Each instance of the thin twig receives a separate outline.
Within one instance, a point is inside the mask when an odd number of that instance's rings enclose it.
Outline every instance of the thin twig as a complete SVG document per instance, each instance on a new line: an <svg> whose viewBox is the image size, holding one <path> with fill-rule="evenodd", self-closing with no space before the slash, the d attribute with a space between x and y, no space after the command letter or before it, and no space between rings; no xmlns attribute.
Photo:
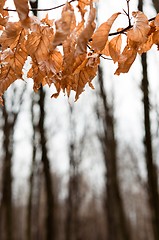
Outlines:
<svg viewBox="0 0 159 240"><path fill-rule="evenodd" d="M100 54L99 56L104 59L107 60L111 60L112 62L113 59L103 56L103 54Z"/></svg>
<svg viewBox="0 0 159 240"><path fill-rule="evenodd" d="M108 37L109 36L113 36L124 33L128 30L134 26L132 24L131 26L130 20L129 18L129 26L128 26L120 31L116 32L109 33ZM34 8L29 9L29 11L48 11L57 9L64 6L65 4L65 3L51 8L46 9L42 9ZM5 8L2 10L6 11L10 11L14 12L18 11L15 9L11 9ZM70 0L69 3L77 1L82 2L82 0ZM153 18L151 18L147 21L152 21L156 18L154 16ZM129 14L129 9L127 14L126 12L127 17ZM127 0L128 3L130 0ZM90 41L92 40L91 38Z"/></svg>
<svg viewBox="0 0 159 240"><path fill-rule="evenodd" d="M113 59L103 56L103 54L99 54L100 57L106 60L111 60ZM87 46L92 53L94 53L94 51L87 43Z"/></svg>
<svg viewBox="0 0 159 240"><path fill-rule="evenodd" d="M44 9L34 8L30 8L29 11L48 11L55 10L64 6L65 6L66 3L50 8ZM3 8L4 11L8 11L15 12L18 10L15 9ZM70 0L69 3L74 2L79 0Z"/></svg>
<svg viewBox="0 0 159 240"><path fill-rule="evenodd" d="M107 36L112 36L124 33L128 30L132 28L133 26L134 25L130 25L128 26L125 28L124 28L121 30L117 32L108 33L110 34ZM154 17L147 20L150 22L152 21L155 20L156 17Z"/></svg>
<svg viewBox="0 0 159 240"><path fill-rule="evenodd" d="M130 0L126 0L127 2L127 14L129 25L130 27L131 25L130 12L130 8L129 4Z"/></svg>

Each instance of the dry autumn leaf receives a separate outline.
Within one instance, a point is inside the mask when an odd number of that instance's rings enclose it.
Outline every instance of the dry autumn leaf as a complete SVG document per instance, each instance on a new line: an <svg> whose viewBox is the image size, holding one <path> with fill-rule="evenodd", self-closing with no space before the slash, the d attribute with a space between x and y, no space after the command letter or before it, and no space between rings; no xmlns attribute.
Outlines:
<svg viewBox="0 0 159 240"><path fill-rule="evenodd" d="M137 50L136 50L133 48L129 48L127 44L123 51L118 60L118 67L115 73L116 75L120 75L120 73L127 73L129 70L135 59L137 54Z"/></svg>
<svg viewBox="0 0 159 240"><path fill-rule="evenodd" d="M70 5L72 4L67 3L63 9L61 19L60 19L55 22L56 28L56 32L54 37L53 42L52 44L54 48L58 45L63 43L63 41L67 39L67 36L69 36L71 29L75 27L75 24L74 19L75 19L74 15L74 11L72 6ZM73 23L73 27L72 25Z"/></svg>
<svg viewBox="0 0 159 240"><path fill-rule="evenodd" d="M17 76L16 76L14 71L13 70L10 66L9 64L4 64L4 65L2 64L0 68L0 104L4 105L3 104L3 100L2 98L4 91L6 91L11 84L16 80L17 80Z"/></svg>
<svg viewBox="0 0 159 240"><path fill-rule="evenodd" d="M28 0L14 0L14 1L20 20L19 22L8 22L9 16L7 10L2 8L4 8L5 0L0 1L0 28L1 32L0 39L0 62L0 100L2 104L2 96L5 90L16 80L23 77L23 70L25 65L26 59L30 59L31 67L27 75L28 77L33 79L35 92L43 85L54 85L57 91L52 97L57 97L61 90L69 95L72 90L76 92L75 101L84 90L87 83L93 88L91 81L96 75L99 62L99 57L103 54L112 58L114 62L118 62L118 67L115 74L125 73L128 72L136 57L137 53L141 54L148 51L154 43L159 47L159 13L153 21L149 22L145 14L139 11L132 13L135 21L133 27L124 29L120 28L127 38L126 45L121 53L123 46L121 32L116 32L113 38L108 40L110 29L120 13L115 13L94 32L95 26L96 11L93 5L93 0L88 0L78 1L77 5L67 2L64 6L59 20L49 19L47 15L41 20L36 17L28 17L29 13ZM81 14L81 18L77 18L75 14L79 10Z"/></svg>
<svg viewBox="0 0 159 240"><path fill-rule="evenodd" d="M38 25L34 26L34 33L33 31L30 35L29 33L26 44L27 51L29 55L33 58L36 58L36 61L39 63L46 60L49 54L51 46L50 46L54 36L53 29L48 27L49 26L43 26Z"/></svg>
<svg viewBox="0 0 159 240"><path fill-rule="evenodd" d="M79 36L77 40L77 44L76 53L75 55L77 55L81 54L86 53L87 49L87 45L90 38L91 38L95 28L95 21L94 23L95 18L96 10L91 3L90 10L88 20L86 26Z"/></svg>
<svg viewBox="0 0 159 240"><path fill-rule="evenodd" d="M29 9L28 0L14 0L14 2L19 18L23 26L28 27L28 26L30 22L28 14L29 14Z"/></svg>
<svg viewBox="0 0 159 240"><path fill-rule="evenodd" d="M100 25L95 32L92 37L92 39L91 46L93 50L97 52L101 52L104 49L107 42L109 33L112 26L112 25L120 13L116 13L114 14L105 22Z"/></svg>
<svg viewBox="0 0 159 240"><path fill-rule="evenodd" d="M79 96L84 90L85 85L88 83L91 88L94 89L94 88L91 82L92 80L96 75L99 63L100 63L99 56L100 55L94 54L93 55L89 55L85 61L84 60L84 65L82 62L82 68L78 68L78 71L77 68L75 72L74 72L76 87L75 92L76 90L75 101L77 101L79 97Z"/></svg>
<svg viewBox="0 0 159 240"><path fill-rule="evenodd" d="M109 53L114 62L114 63L118 61L120 55L121 49L122 39L121 35L119 35L110 40L108 47L109 45Z"/></svg>
<svg viewBox="0 0 159 240"><path fill-rule="evenodd" d="M3 8L6 1L7 0L1 0L0 3L0 13L4 12L3 11Z"/></svg>
<svg viewBox="0 0 159 240"><path fill-rule="evenodd" d="M128 31L127 36L130 41L135 42L139 45L145 43L147 41L149 30L150 32L150 28L147 16L143 13L139 11L135 12L132 13L132 14L134 18L134 24L132 29Z"/></svg>
<svg viewBox="0 0 159 240"><path fill-rule="evenodd" d="M155 18L154 22L154 26L155 24L157 31L159 27L159 13L158 13Z"/></svg>
<svg viewBox="0 0 159 240"><path fill-rule="evenodd" d="M8 48L8 45L10 49L14 49L16 47L19 40L20 34L22 30L22 28L20 22L12 23L14 22L8 22L8 23L5 29L0 37L0 43L2 47L2 50Z"/></svg>
<svg viewBox="0 0 159 240"><path fill-rule="evenodd" d="M82 18L84 18L84 16L86 12L86 11L85 7L90 5L91 1L92 0L84 0L82 1L78 1L78 5L77 6L81 14Z"/></svg>

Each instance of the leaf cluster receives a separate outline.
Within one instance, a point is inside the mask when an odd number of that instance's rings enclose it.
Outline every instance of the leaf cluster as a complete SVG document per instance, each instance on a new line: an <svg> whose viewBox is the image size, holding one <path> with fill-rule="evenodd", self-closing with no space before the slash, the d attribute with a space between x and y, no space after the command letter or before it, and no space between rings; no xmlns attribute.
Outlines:
<svg viewBox="0 0 159 240"><path fill-rule="evenodd" d="M95 23L96 13L92 0L86 0L78 1L76 6L68 1L63 7L60 19L49 19L48 14L44 19L40 20L36 17L29 16L29 9L28 0L13 0L19 17L19 22L10 22L8 12L4 10L5 0L0 1L0 28L1 32L0 39L0 102L3 103L2 97L5 91L12 83L18 79L23 79L23 71L26 61L30 56L31 62L31 67L27 74L28 78L32 78L34 83L33 87L35 91L46 84L55 86L57 92L51 96L57 98L61 90L69 96L71 91L75 91L75 101L84 90L86 83L93 89L92 80L96 75L101 55L110 56L114 62L118 64L115 74L125 73L128 72L137 55L146 52L155 44L159 47L159 13L154 20L149 23L147 16L143 13L139 11L131 13L134 19L134 24L131 28L127 28L119 31L114 38L109 39L111 26L121 13L114 13L107 21L103 23L97 28ZM80 22L75 13L75 8L77 8L80 14ZM123 32L126 37L126 45L123 41Z"/></svg>

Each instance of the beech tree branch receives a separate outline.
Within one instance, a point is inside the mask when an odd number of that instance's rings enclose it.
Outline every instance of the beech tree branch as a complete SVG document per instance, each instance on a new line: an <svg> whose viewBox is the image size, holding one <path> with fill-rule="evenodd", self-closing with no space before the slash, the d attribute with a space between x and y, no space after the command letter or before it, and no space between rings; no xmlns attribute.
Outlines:
<svg viewBox="0 0 159 240"><path fill-rule="evenodd" d="M35 8L30 8L29 11L48 11L55 10L64 6L66 3L62 3L64 4L61 4L57 6L50 8L43 9ZM15 9L3 8L4 11L16 12L18 10ZM69 3L77 1L80 1L78 0L70 0Z"/></svg>
<svg viewBox="0 0 159 240"><path fill-rule="evenodd" d="M48 11L57 9L64 6L66 4L64 3L55 7L43 9L41 8L34 8L28 10L30 11ZM108 33L110 34L107 36L111 37L109 36L114 36L120 34L125 33L125 32L133 27L133 25L129 24L131 25L129 25L121 30L116 32ZM5 8L2 10L10 12L14 12L18 11L15 9L11 9ZM148 19L149 22L153 21L154 19L155 21L155 17ZM69 3L77 1L80 1L78 0L73 0L69 1ZM90 41L92 40L91 38Z"/></svg>

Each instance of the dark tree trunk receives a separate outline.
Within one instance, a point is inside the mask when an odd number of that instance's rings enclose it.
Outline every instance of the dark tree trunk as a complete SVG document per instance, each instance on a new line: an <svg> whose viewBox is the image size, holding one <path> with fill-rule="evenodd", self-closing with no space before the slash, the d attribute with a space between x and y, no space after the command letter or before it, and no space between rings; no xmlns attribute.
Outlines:
<svg viewBox="0 0 159 240"><path fill-rule="evenodd" d="M159 11L159 1L157 0L152 0L152 2L154 6L155 10L156 8L157 14Z"/></svg>
<svg viewBox="0 0 159 240"><path fill-rule="evenodd" d="M30 176L29 181L29 191L27 208L26 223L26 240L29 240L38 238L39 230L39 210L40 192L41 184L39 172L39 160L37 164L36 159L37 153L39 150L39 144L37 144L38 134L39 134L37 126L37 123L35 123L34 116L35 114L33 109L34 109L35 104L37 104L38 103L34 101L34 96L32 102L31 106L32 124L33 128L32 147L32 163Z"/></svg>
<svg viewBox="0 0 159 240"><path fill-rule="evenodd" d="M142 86L143 97L144 109L144 116L145 136L145 142L144 140L145 146L145 157L147 169L148 179L148 194L149 200L152 216L152 223L154 235L154 240L159 240L159 197L158 188L157 169L153 159L152 147L151 126L150 119L149 98L149 89L148 91L149 86L147 74L147 59L146 54L143 54L141 58L142 58L143 73Z"/></svg>
<svg viewBox="0 0 159 240"><path fill-rule="evenodd" d="M11 240L12 238L12 182L11 165L12 151L13 153L12 142L12 137L13 132L12 129L12 125L9 121L9 116L5 106L3 108L3 114L4 122L3 131L4 135L3 146L4 155L3 162L3 168L2 187L2 196L0 214L0 223L1 227L0 231L1 239L4 240Z"/></svg>
<svg viewBox="0 0 159 240"><path fill-rule="evenodd" d="M123 205L122 197L121 196L118 177L117 166L117 145L116 140L114 134L114 125L113 108L108 106L107 97L104 89L103 78L103 72L101 67L99 67L98 74L99 83L100 87L100 97L102 102L103 108L103 121L104 133L101 137L102 146L104 155L104 159L106 168L106 174L105 178L106 186L106 197L105 201L106 211L108 230L108 238L106 239L113 240L127 240L131 239L127 221Z"/></svg>
<svg viewBox="0 0 159 240"><path fill-rule="evenodd" d="M51 240L56 239L55 233L56 235L55 228L55 219L54 221L55 214L55 210L54 208L55 204L53 192L53 188L52 179L51 175L50 164L47 153L46 140L46 131L44 125L45 116L45 112L44 108L45 108L44 104L45 100L45 93L43 90L43 88L40 89L39 98L39 103L38 101L40 112L39 121L38 126L40 135L41 155L42 153L41 159L43 166L44 177L45 181L46 199L47 199L46 208L47 208L46 213L46 240ZM33 13L37 16L37 12L35 8L39 7L38 6L38 0L34 1L36 2L32 2L30 1L31 6L33 9Z"/></svg>
<svg viewBox="0 0 159 240"><path fill-rule="evenodd" d="M40 141L41 149L41 155L42 153L41 159L43 166L44 175L45 181L45 185L47 201L46 205L47 209L46 214L46 229L47 231L46 236L46 240L51 240L56 238L55 233L54 209L54 200L53 189L51 173L49 160L47 155L46 138L46 131L44 125L44 120L45 116L44 105L45 94L42 88L40 90L39 106L40 110L39 125Z"/></svg>
<svg viewBox="0 0 159 240"><path fill-rule="evenodd" d="M145 146L145 157L147 169L148 185L148 191L149 203L152 215L152 225L153 229L154 237L155 240L159 240L159 197L158 186L157 169L153 158L152 143L151 127L150 116L150 110L149 89L149 85L147 71L147 56L145 52L141 57L143 73L143 79L142 77L141 87L143 95L144 115L145 138L144 142ZM139 4L138 6L140 11L144 10L143 9L143 1L139 0ZM159 2L157 1L153 1L154 4L157 9L159 8Z"/></svg>
<svg viewBox="0 0 159 240"><path fill-rule="evenodd" d="M80 234L81 230L79 224L79 211L80 207L79 188L80 175L79 172L79 163L80 163L79 159L80 157L75 154L76 150L75 135L75 124L73 120L73 110L70 106L70 131L69 152L69 162L70 160L69 169L69 177L68 192L68 196L66 204L66 212L65 233L65 239L68 240L79 240L80 238Z"/></svg>

